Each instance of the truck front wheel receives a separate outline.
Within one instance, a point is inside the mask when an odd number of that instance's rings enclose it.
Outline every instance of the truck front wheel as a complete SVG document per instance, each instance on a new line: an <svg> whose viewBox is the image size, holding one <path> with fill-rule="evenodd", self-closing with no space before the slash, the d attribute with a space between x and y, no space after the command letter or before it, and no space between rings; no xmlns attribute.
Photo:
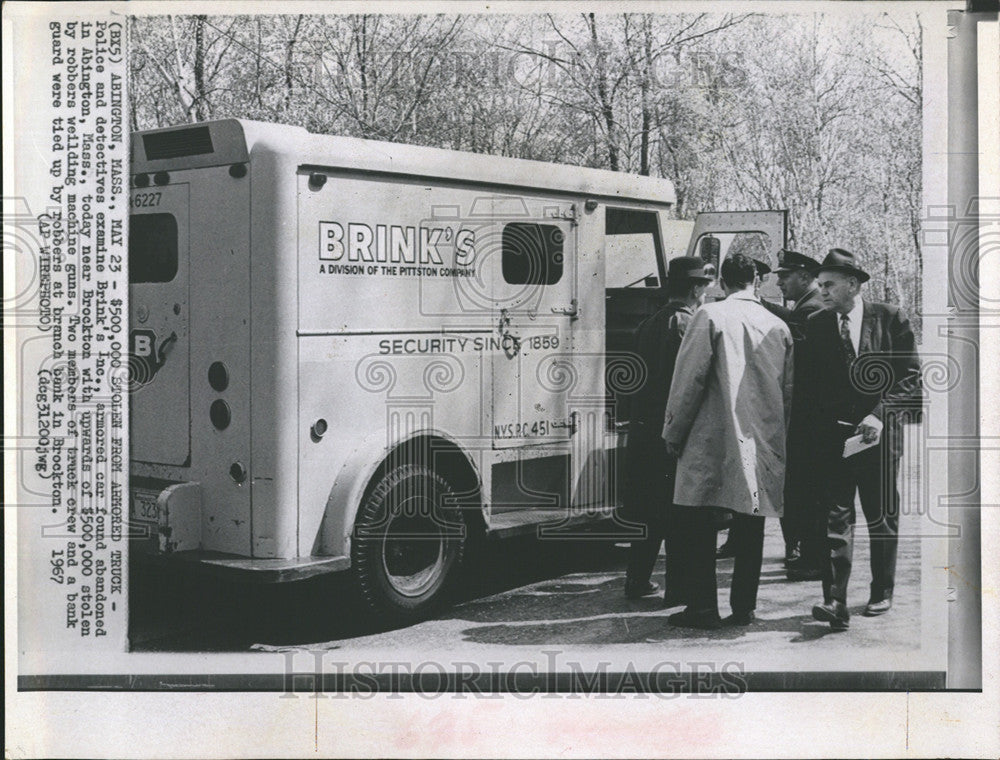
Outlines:
<svg viewBox="0 0 1000 760"><path fill-rule="evenodd" d="M464 550L464 528L459 507L452 500L453 489L445 479L424 465L408 464L391 469L383 475L370 492L358 513L352 543L352 567L363 602L377 620L391 624L405 624L425 618L447 598L454 585Z"/></svg>

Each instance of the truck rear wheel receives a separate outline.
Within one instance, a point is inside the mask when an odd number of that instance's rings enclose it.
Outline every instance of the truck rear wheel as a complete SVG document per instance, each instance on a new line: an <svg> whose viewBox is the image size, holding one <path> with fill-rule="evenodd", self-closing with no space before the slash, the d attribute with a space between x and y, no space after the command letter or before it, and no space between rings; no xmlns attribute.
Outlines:
<svg viewBox="0 0 1000 760"><path fill-rule="evenodd" d="M352 567L362 600L376 619L386 623L400 624L423 619L446 600L455 583L464 550L464 530L459 506L449 501L454 490L442 476L423 465L408 464L391 469L380 478L359 510L352 543Z"/></svg>

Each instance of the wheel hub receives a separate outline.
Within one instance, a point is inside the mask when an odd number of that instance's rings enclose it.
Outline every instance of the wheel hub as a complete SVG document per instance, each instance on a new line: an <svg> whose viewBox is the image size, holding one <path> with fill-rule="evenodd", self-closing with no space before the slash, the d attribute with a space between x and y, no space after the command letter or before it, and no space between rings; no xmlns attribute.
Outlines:
<svg viewBox="0 0 1000 760"><path fill-rule="evenodd" d="M445 539L440 526L433 521L432 501L424 497L418 497L403 504L397 514L391 516L385 530L382 557L386 578L394 590L401 595L412 597L421 595L437 583L443 572L445 561Z"/></svg>

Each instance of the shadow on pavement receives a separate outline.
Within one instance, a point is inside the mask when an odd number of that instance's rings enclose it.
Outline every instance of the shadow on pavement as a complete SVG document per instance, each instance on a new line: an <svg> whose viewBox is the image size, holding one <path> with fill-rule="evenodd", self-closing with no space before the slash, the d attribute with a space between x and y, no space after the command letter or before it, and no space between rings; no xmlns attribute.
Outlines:
<svg viewBox="0 0 1000 760"><path fill-rule="evenodd" d="M758 604L758 619L750 626L711 631L671 627L666 620L672 610L662 608L662 595L630 601L624 598L625 549L603 541L540 541L531 536L501 541L487 541L470 554L453 605L432 618L452 625L446 629L429 624L393 630L372 625L352 591L348 574L315 578L279 586L247 586L178 573L133 572L130 596L130 638L133 651L235 651L309 647L334 649L351 645L352 640L385 633L380 642L391 646L410 637L415 642L444 629L453 640L500 645L578 644L599 645L680 641L734 641L760 633L779 632L790 645L844 634L811 619L811 606L822 599L820 582L792 583L786 580L778 542L766 550ZM862 646L877 646L887 638L920 644L913 627L919 619L919 563L908 557L899 563L897 606L889 616L874 620L859 616L865 605L852 603L851 641ZM730 558L717 563L721 615L728 614L728 592L734 563ZM660 557L652 578L663 586L664 564ZM863 569L858 582L865 585Z"/></svg>
<svg viewBox="0 0 1000 760"><path fill-rule="evenodd" d="M686 640L723 641L739 640L751 632L783 632L800 634L792 641L810 641L823 637L832 631L828 626L813 622L810 616L797 615L774 619L759 619L749 626L728 627L709 631L671 626L667 621L668 612L655 615L619 615L582 620L520 625L496 625L480 626L463 631L464 640L471 642L496 645L607 645L641 643L645 644Z"/></svg>
<svg viewBox="0 0 1000 760"><path fill-rule="evenodd" d="M392 630L371 623L352 590L347 573L321 577L280 585L247 585L203 577L182 568L159 569L130 567L129 645L133 651L245 651L255 645L291 647L322 641L325 648L335 648L331 642L352 639ZM578 578L615 576L604 585L621 591L625 553L608 542L582 541L540 541L532 536L484 543L465 565L454 603L479 605L482 616L511 620L509 609L488 613L489 607L504 604L488 597L548 579L560 579L538 594L566 600L568 617L579 595L594 591L594 585ZM441 612L436 619L454 618L454 609ZM616 609L626 609L623 597Z"/></svg>

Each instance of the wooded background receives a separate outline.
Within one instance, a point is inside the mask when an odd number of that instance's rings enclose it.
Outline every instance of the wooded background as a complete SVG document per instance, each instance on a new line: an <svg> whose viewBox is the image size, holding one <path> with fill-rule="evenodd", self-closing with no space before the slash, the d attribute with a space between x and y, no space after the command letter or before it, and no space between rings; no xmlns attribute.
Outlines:
<svg viewBox="0 0 1000 760"><path fill-rule="evenodd" d="M831 246L854 251L872 275L866 297L902 305L919 332L922 262L920 242L921 198L922 28L917 13L875 14L858 9L850 15L592 14L528 15L180 16L131 18L130 103L133 130L229 117L295 124L315 131L670 177L677 189L677 218L691 218L701 210L789 209L791 247L820 259Z"/></svg>

